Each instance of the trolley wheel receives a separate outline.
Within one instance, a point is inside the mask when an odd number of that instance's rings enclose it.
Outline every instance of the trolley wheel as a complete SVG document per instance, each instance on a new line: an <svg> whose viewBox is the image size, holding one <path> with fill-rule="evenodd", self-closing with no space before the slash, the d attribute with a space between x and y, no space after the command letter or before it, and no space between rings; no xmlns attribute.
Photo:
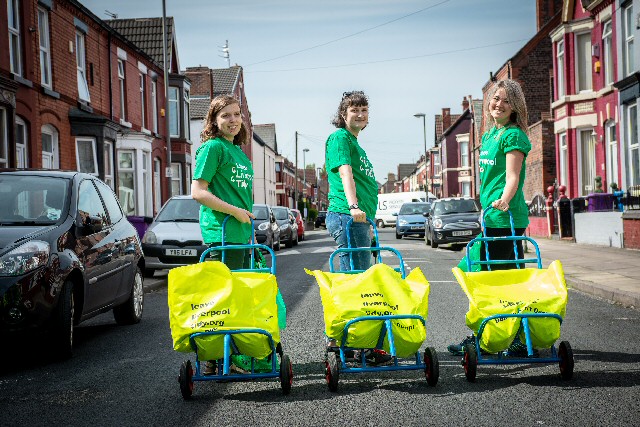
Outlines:
<svg viewBox="0 0 640 427"><path fill-rule="evenodd" d="M558 355L560 359L559 365L561 376L563 380L569 380L573 377L574 363L574 359L572 349L568 341L563 341L559 344Z"/></svg>
<svg viewBox="0 0 640 427"><path fill-rule="evenodd" d="M335 352L329 351L326 358L325 363L325 376L328 386L329 390L332 392L337 392L338 388L339 374L339 367L337 354Z"/></svg>
<svg viewBox="0 0 640 427"><path fill-rule="evenodd" d="M293 379L293 375L292 364L288 355L283 354L281 357L280 368L280 379L282 391L283 395L288 395L291 390Z"/></svg>
<svg viewBox="0 0 640 427"><path fill-rule="evenodd" d="M434 386L437 384L439 377L439 363L437 353L433 347L429 347L425 349L424 355L425 371L425 375L427 382L429 386Z"/></svg>
<svg viewBox="0 0 640 427"><path fill-rule="evenodd" d="M465 372L466 379L470 382L475 382L477 371L477 354L475 344L471 343L467 343L464 348L464 357L462 362Z"/></svg>
<svg viewBox="0 0 640 427"><path fill-rule="evenodd" d="M193 391L193 386L194 386L192 378L193 374L193 369L190 360L186 360L181 365L178 379L180 386L180 388L183 399L187 400L191 398Z"/></svg>

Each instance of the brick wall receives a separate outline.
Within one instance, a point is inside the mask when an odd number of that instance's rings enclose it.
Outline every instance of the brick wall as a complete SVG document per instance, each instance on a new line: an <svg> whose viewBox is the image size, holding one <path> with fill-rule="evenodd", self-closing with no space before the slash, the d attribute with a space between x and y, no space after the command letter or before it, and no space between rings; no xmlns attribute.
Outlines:
<svg viewBox="0 0 640 427"><path fill-rule="evenodd" d="M526 178L523 191L524 191L525 200L532 200L535 195L545 195L548 186L553 184L556 175L555 148L555 136L553 132L553 120L549 119L545 119L536 123L529 127L528 134L532 147L527 157L526 164Z"/></svg>
<svg viewBox="0 0 640 427"><path fill-rule="evenodd" d="M552 19L554 15L562 10L563 0L536 0L536 15L537 29L538 31L547 23Z"/></svg>
<svg viewBox="0 0 640 427"><path fill-rule="evenodd" d="M208 67L187 67L185 73L191 82L191 96L207 96L211 97L213 90L213 83L211 71Z"/></svg>
<svg viewBox="0 0 640 427"><path fill-rule="evenodd" d="M640 249L640 213L627 212L623 214L623 223L624 247L634 249Z"/></svg>

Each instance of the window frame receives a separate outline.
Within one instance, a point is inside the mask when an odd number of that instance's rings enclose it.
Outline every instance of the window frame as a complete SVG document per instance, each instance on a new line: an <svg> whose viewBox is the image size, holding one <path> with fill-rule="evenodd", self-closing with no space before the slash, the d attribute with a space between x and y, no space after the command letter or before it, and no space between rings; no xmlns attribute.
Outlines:
<svg viewBox="0 0 640 427"><path fill-rule="evenodd" d="M103 141L103 157L104 177L104 181L113 191L115 187L114 153L114 144L110 141Z"/></svg>
<svg viewBox="0 0 640 427"><path fill-rule="evenodd" d="M172 162L171 165L172 176L171 177L171 195L183 195L182 164L178 162ZM174 185L177 181L178 187L178 191L177 194L174 190ZM177 170L173 169L177 167Z"/></svg>
<svg viewBox="0 0 640 427"><path fill-rule="evenodd" d="M76 152L76 169L80 172L89 174L94 176L98 176L97 148L96 139L91 137L80 136L75 138ZM80 147L81 143L86 143L90 143L93 167L93 171L81 170L80 154Z"/></svg>
<svg viewBox="0 0 640 427"><path fill-rule="evenodd" d="M16 160L16 168L28 168L28 143L29 139L28 134L28 128L25 121L20 117L16 116L15 142ZM19 143L18 138L21 133L17 131L19 126L24 128L22 133L23 137L23 141Z"/></svg>
<svg viewBox="0 0 640 427"><path fill-rule="evenodd" d="M614 77L613 44L613 35L612 20L610 19L603 23L602 38L603 53L602 56L604 64L602 65L603 73L603 82L605 86L609 86L613 84L615 76Z"/></svg>
<svg viewBox="0 0 640 427"><path fill-rule="evenodd" d="M7 118L8 116L6 108L0 106L0 167L8 168L9 166L8 150L9 150L9 131Z"/></svg>
<svg viewBox="0 0 640 427"><path fill-rule="evenodd" d="M138 204L138 199L136 193L137 189L136 184L137 179L136 174L136 150L128 149L117 150L118 162L117 161L118 169L118 190L117 195L124 213L126 215L135 215ZM132 184L133 188L130 189L132 191L133 211L129 214L125 209L126 204L122 202L123 193L122 195L120 191L124 188L129 190L128 186L123 188L120 176L123 173L132 173ZM120 160L123 154L131 154L131 167L125 167L121 165Z"/></svg>
<svg viewBox="0 0 640 427"><path fill-rule="evenodd" d="M86 71L86 34L76 28L75 35L76 63L77 69L78 96L80 100L90 103L91 101ZM84 96L86 91L86 97Z"/></svg>
<svg viewBox="0 0 640 427"><path fill-rule="evenodd" d="M190 112L190 89L183 89L183 103L184 125L184 135L185 139L190 140L190 116L189 118Z"/></svg>
<svg viewBox="0 0 640 427"><path fill-rule="evenodd" d="M558 135L559 157L559 166L560 176L559 174L560 181L559 185L564 185L569 188L568 181L569 177L568 172L568 152L567 133L563 132Z"/></svg>
<svg viewBox="0 0 640 427"><path fill-rule="evenodd" d="M139 73L139 84L141 107L141 128L146 129L147 125L146 120L146 110L145 106L146 102L145 76L143 73Z"/></svg>
<svg viewBox="0 0 640 427"><path fill-rule="evenodd" d="M10 72L21 77L23 75L22 56L21 30L20 21L20 4L19 0L7 0L7 12L8 22L7 20L9 43L9 62Z"/></svg>
<svg viewBox="0 0 640 427"><path fill-rule="evenodd" d="M575 54L575 92L576 94L588 92L593 92L593 79L591 71L591 49L592 45L591 34L590 32L582 32L580 33L575 33L575 44L574 48ZM583 37L589 41L588 48L583 52L584 58L581 57L582 49L581 51L579 40ZM583 64L585 67L584 71L585 83L580 79L580 72ZM581 89L584 83L586 88Z"/></svg>
<svg viewBox="0 0 640 427"><path fill-rule="evenodd" d="M624 78L634 73L634 53L633 48L634 40L633 21L634 23L633 12L633 3L628 3L630 4L622 8L622 20L624 28L624 31L622 43L622 49L624 57Z"/></svg>
<svg viewBox="0 0 640 427"><path fill-rule="evenodd" d="M179 87L175 86L169 86L168 90L169 122L170 137L180 137L180 99L179 95L180 91ZM172 127L175 123L176 133L173 133ZM172 114L172 107L176 108L175 109L175 114ZM175 93L175 99L171 96Z"/></svg>
<svg viewBox="0 0 640 427"><path fill-rule="evenodd" d="M37 10L39 41L41 85L50 89L52 88L51 57L49 19L49 11L42 7L38 7ZM43 37L45 43L43 46Z"/></svg>
<svg viewBox="0 0 640 427"><path fill-rule="evenodd" d="M158 119L157 96L157 81L153 80L151 82L151 96L152 118L152 129L151 129L154 133L158 133Z"/></svg>
<svg viewBox="0 0 640 427"><path fill-rule="evenodd" d="M469 142L467 141L462 141L459 143L460 153L460 167L466 167L466 168L470 167L469 156Z"/></svg>
<svg viewBox="0 0 640 427"><path fill-rule="evenodd" d="M125 65L123 60L119 58L117 61L117 69L119 82L120 94L120 118L122 121L126 121L127 112L126 109L126 74Z"/></svg>
<svg viewBox="0 0 640 427"><path fill-rule="evenodd" d="M629 186L636 185L640 185L640 161L634 165L633 160L633 151L637 152L637 158L640 159L640 141L638 141L638 101L627 105L625 109L626 111L626 137L628 142L629 162ZM635 128L635 136L634 133L634 126Z"/></svg>
<svg viewBox="0 0 640 427"><path fill-rule="evenodd" d="M566 95L565 72L565 40L559 40L556 45L556 55L557 77L556 87L557 95L556 99L560 99L562 97Z"/></svg>
<svg viewBox="0 0 640 427"><path fill-rule="evenodd" d="M619 172L618 149L618 142L616 138L616 124L614 120L608 120L604 126L605 148L607 184L609 185L613 182L619 184L618 179Z"/></svg>
<svg viewBox="0 0 640 427"><path fill-rule="evenodd" d="M59 134L56 128L49 124L46 124L41 127L41 140L43 135L48 135L51 137L52 145L52 152L44 152L44 146L42 146L42 167L46 169L44 165L44 159L45 153L50 154L52 166L48 169L60 169L59 158Z"/></svg>

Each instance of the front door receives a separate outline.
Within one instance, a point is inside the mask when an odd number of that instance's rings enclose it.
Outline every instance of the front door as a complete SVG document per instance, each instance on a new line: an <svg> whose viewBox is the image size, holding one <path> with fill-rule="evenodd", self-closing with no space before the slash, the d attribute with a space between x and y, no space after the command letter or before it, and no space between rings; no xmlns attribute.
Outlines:
<svg viewBox="0 0 640 427"><path fill-rule="evenodd" d="M595 141L592 135L593 129L584 129L579 131L580 157L580 170L581 184L580 195L585 196L594 192L595 188L596 165L595 154Z"/></svg>

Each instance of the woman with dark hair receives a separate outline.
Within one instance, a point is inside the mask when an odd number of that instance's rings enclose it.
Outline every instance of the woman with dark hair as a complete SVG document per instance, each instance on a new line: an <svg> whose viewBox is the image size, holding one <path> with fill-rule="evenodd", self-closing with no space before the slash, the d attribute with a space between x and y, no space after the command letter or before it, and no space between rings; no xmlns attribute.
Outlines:
<svg viewBox="0 0 640 427"><path fill-rule="evenodd" d="M368 125L369 111L368 99L362 91L344 92L332 124L338 129L329 136L326 142L326 167L329 185L329 204L325 221L327 230L340 248L350 247L371 247L370 225L366 218L374 218L376 213L378 188L373 169L363 148L359 145L357 136ZM366 270L371 264L372 257L370 252L352 252L354 270ZM390 355L380 350L367 350L366 357L370 364L377 365L391 363L392 359ZM350 253L339 253L340 271L350 271ZM347 241L346 226L350 219L354 221L350 227L350 246ZM328 348L336 348L336 341L328 336Z"/></svg>
<svg viewBox="0 0 640 427"><path fill-rule="evenodd" d="M486 122L489 130L483 134L479 159L480 185L480 202L484 210L489 206L495 208L488 211L484 219L485 224L484 235L488 237L510 236L512 234L509 211L513 217L515 234L519 236L523 235L529 223L527 206L523 192L525 177L525 159L532 146L527 136L527 109L524 94L520 85L515 80L503 80L496 83L489 94L486 110ZM513 241L486 242L491 260L512 260L524 258L522 241L516 241L517 255L514 251ZM472 342L473 337L469 337L458 345L452 344L448 348L451 353L462 354L465 342ZM491 270L509 269L518 268L515 264L491 264ZM508 350L515 353L523 351L523 345L517 338ZM486 261L485 241L481 243L480 260ZM482 270L487 270L487 265L482 265Z"/></svg>

